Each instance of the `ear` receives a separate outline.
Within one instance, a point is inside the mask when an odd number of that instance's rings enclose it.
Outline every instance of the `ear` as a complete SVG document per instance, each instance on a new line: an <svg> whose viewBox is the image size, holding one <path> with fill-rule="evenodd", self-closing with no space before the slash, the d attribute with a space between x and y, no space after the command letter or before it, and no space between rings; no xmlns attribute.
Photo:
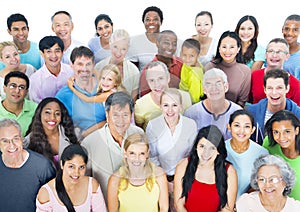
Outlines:
<svg viewBox="0 0 300 212"><path fill-rule="evenodd" d="M224 85L225 94L226 92L227 94L227 92L229 89L229 83L227 81Z"/></svg>
<svg viewBox="0 0 300 212"><path fill-rule="evenodd" d="M227 127L228 131L231 131L231 127L229 123L228 122Z"/></svg>
<svg viewBox="0 0 300 212"><path fill-rule="evenodd" d="M63 168L62 159L61 161L60 159L60 166L62 170Z"/></svg>
<svg viewBox="0 0 300 212"><path fill-rule="evenodd" d="M296 135L300 134L299 133L299 127L296 127L295 132Z"/></svg>
<svg viewBox="0 0 300 212"><path fill-rule="evenodd" d="M287 85L286 92L287 93L288 93L290 89L290 85Z"/></svg>
<svg viewBox="0 0 300 212"><path fill-rule="evenodd" d="M253 134L255 132L256 128L254 125L252 128L251 134Z"/></svg>

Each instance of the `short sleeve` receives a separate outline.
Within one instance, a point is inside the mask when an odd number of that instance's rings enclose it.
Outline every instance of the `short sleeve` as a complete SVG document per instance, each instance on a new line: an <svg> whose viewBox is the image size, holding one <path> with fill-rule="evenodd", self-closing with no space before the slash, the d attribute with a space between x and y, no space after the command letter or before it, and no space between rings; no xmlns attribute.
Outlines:
<svg viewBox="0 0 300 212"><path fill-rule="evenodd" d="M46 203L42 204L39 202L37 198L36 199L36 212L51 212L53 211L53 207L50 201Z"/></svg>
<svg viewBox="0 0 300 212"><path fill-rule="evenodd" d="M91 211L94 212L106 212L107 210L106 206L101 189L100 190L100 186L98 186L98 188L96 192L94 193L92 193L91 198Z"/></svg>

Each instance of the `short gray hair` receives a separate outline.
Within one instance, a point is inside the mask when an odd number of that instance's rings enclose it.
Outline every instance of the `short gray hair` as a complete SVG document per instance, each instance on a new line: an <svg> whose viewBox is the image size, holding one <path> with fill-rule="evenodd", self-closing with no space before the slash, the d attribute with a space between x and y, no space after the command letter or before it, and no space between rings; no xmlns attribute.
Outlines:
<svg viewBox="0 0 300 212"><path fill-rule="evenodd" d="M22 134L22 130L20 125L16 120L8 118L4 118L0 120L0 129L5 127L14 126L19 132L21 136Z"/></svg>
<svg viewBox="0 0 300 212"><path fill-rule="evenodd" d="M259 190L258 184L257 182L258 172L261 167L266 166L277 166L280 171L283 180L286 184L286 186L283 192L283 195L286 196L290 194L292 189L293 189L295 182L295 171L291 168L289 164L280 157L276 155L263 155L261 156L255 160L251 176L251 187L256 190Z"/></svg>
<svg viewBox="0 0 300 212"><path fill-rule="evenodd" d="M204 84L208 78L212 78L221 77L224 82L227 83L228 83L227 76L224 71L220 70L222 69L214 68L212 68L210 69L204 73L203 82Z"/></svg>
<svg viewBox="0 0 300 212"><path fill-rule="evenodd" d="M145 76L146 74L146 80L147 78L147 73L149 69L154 67L161 66L163 69L167 77L167 79L170 79L170 73L167 66L166 65L166 64L160 61L153 61L149 63L146 66L146 71Z"/></svg>
<svg viewBox="0 0 300 212"><path fill-rule="evenodd" d="M105 104L105 111L108 112L110 111L111 107L111 106L118 105L122 108L123 108L127 105L129 105L130 112L133 113L134 107L134 101L130 95L122 91L117 92L113 93L106 99Z"/></svg>

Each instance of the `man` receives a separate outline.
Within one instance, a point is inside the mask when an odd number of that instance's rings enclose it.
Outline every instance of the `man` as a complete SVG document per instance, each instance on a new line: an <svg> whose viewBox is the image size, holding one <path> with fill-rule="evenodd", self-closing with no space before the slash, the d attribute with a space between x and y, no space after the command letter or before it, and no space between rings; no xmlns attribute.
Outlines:
<svg viewBox="0 0 300 212"><path fill-rule="evenodd" d="M100 184L105 198L107 201L107 185L109 177L121 166L123 155L123 143L128 136L135 133L143 133L142 129L130 123L133 111L134 103L133 99L127 94L123 92L117 92L110 95L105 102L105 106L107 122L102 128L95 131L89 135L82 141L82 145L88 150L89 160L87 168L87 174L96 178Z"/></svg>
<svg viewBox="0 0 300 212"><path fill-rule="evenodd" d="M40 55L38 46L35 42L28 40L29 30L28 22L24 15L18 13L10 15L7 19L7 31L12 37L14 42L18 48L20 56L21 62L21 64L30 64L35 67L36 71L37 70L41 67L42 63L41 57ZM4 69L4 65L1 61L0 70Z"/></svg>
<svg viewBox="0 0 300 212"><path fill-rule="evenodd" d="M70 88L66 85L57 92L56 96L66 107L68 111L70 116L72 117L78 138L80 140L95 130L101 127L105 124L105 112L104 107L102 102L89 103L84 101L74 94ZM74 88L84 94L88 96L93 96L97 94L98 88L98 81L97 77L93 74L94 68L94 55L92 51L88 48L84 46L74 48L72 52L70 59L71 59L71 68L73 69L75 81L74 82Z"/></svg>
<svg viewBox="0 0 300 212"><path fill-rule="evenodd" d="M71 35L74 25L72 21L72 16L66 11L58 11L51 17L52 25L52 30L58 37L62 39L64 46L63 53L64 51L62 62L68 64L70 64L70 57L72 50L76 47L78 47L84 45L84 44L78 41L73 39Z"/></svg>
<svg viewBox="0 0 300 212"><path fill-rule="evenodd" d="M145 72L146 76L146 81L150 89L150 93L148 93L136 101L134 112L135 120L136 125L141 127L146 130L147 125L150 120L157 117L162 114L160 106L160 99L163 91L167 88L169 88L170 74L167 67L163 62L157 61L153 61L148 64ZM182 104L183 112L189 107L191 106L191 99L189 93L185 91L179 90L182 97Z"/></svg>
<svg viewBox="0 0 300 212"><path fill-rule="evenodd" d="M0 192L1 196L0 200L1 210L8 212L23 211L36 211L36 197L40 187L55 177L55 169L51 162L43 156L31 150L23 149L23 139L21 133L21 128L15 119L5 119L0 119L0 187Z"/></svg>
<svg viewBox="0 0 300 212"><path fill-rule="evenodd" d="M42 56L45 62L43 66L36 72L30 76L31 86L29 90L29 96L31 100L37 102L37 103L41 102L44 98L49 97L54 97L61 88L67 84L67 80L74 75L74 72L70 66L66 64L62 63L64 44L60 38L56 36L46 36L40 40L39 44L39 48Z"/></svg>
<svg viewBox="0 0 300 212"><path fill-rule="evenodd" d="M262 99L258 103L248 106L247 109L254 116L254 120L256 124L256 133L252 134L252 139L261 145L264 137L264 126L268 119L275 113L281 110L288 110L294 113L300 119L300 108L295 102L285 97L290 88L289 83L289 74L285 71L281 69L272 69L267 71L264 77L264 90L267 98Z"/></svg>
<svg viewBox="0 0 300 212"><path fill-rule="evenodd" d="M169 30L166 30L159 33L156 44L157 46L157 53L155 57L154 57L152 61L158 61L162 62L167 66L170 73L170 78L169 87L179 88L181 69L183 64L181 58L175 55L177 48L177 36L173 31ZM147 83L146 76L145 72L146 72L147 67L145 66L141 74L140 81L140 96L142 96L150 92L150 89Z"/></svg>
<svg viewBox="0 0 300 212"><path fill-rule="evenodd" d="M151 6L146 8L143 12L142 19L146 32L140 35L131 38L131 44L128 51L127 55L130 60L138 67L140 72L142 72L143 68L151 61L157 52L157 46L156 44L158 35L160 31L160 28L163 22L163 13L160 8L155 6Z"/></svg>
<svg viewBox="0 0 300 212"><path fill-rule="evenodd" d="M1 102L0 107L0 118L9 118L14 119L21 125L22 131L22 136L25 136L26 133L33 117L37 106L38 104L25 98L27 96L30 83L28 77L23 73L18 71L14 71L9 73L5 76L3 89L7 97Z"/></svg>
<svg viewBox="0 0 300 212"><path fill-rule="evenodd" d="M221 70L217 68L213 68L205 72L203 79L203 85L204 93L208 98L193 105L185 111L184 115L196 121L198 129L199 130L204 127L210 125L215 125L219 128L223 135L225 140L231 138L231 133L228 131L227 126L230 116L233 112L242 108L234 102L230 101L225 98L225 94L228 90L230 85L228 83L227 79L227 75Z"/></svg>
<svg viewBox="0 0 300 212"><path fill-rule="evenodd" d="M283 69L287 71L293 75L299 80L300 80L300 42L299 44L298 39L300 32L300 15L299 15L294 14L287 17L282 28L283 37L287 42L289 46L289 52L290 56L287 61L285 61L283 68Z"/></svg>
<svg viewBox="0 0 300 212"><path fill-rule="evenodd" d="M282 38L274 38L268 43L266 53L266 57L267 67L256 71L252 72L251 82L250 103L258 103L261 99L266 98L266 94L265 94L263 85L264 83L264 76L266 72L274 68L283 69L283 65L285 61L287 61L290 55L289 53L289 48L288 44L286 40ZM289 76L290 88L286 96L288 98L292 100L300 106L300 81L291 74Z"/></svg>

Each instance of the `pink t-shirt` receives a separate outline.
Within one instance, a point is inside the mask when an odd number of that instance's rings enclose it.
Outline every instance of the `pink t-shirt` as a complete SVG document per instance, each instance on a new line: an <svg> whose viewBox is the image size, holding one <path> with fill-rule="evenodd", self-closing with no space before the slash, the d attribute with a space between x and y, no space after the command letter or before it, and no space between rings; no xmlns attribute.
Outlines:
<svg viewBox="0 0 300 212"><path fill-rule="evenodd" d="M76 211L77 212L87 212L91 211L96 212L105 212L107 211L104 199L99 185L96 193L92 193L92 177L89 177L88 194L86 201L81 205L75 206L74 207ZM54 211L67 212L67 208L59 203L53 191L49 186L50 185L46 184L42 186L42 187L46 188L49 194L50 200L49 202L42 204L36 199L37 212L45 212Z"/></svg>

